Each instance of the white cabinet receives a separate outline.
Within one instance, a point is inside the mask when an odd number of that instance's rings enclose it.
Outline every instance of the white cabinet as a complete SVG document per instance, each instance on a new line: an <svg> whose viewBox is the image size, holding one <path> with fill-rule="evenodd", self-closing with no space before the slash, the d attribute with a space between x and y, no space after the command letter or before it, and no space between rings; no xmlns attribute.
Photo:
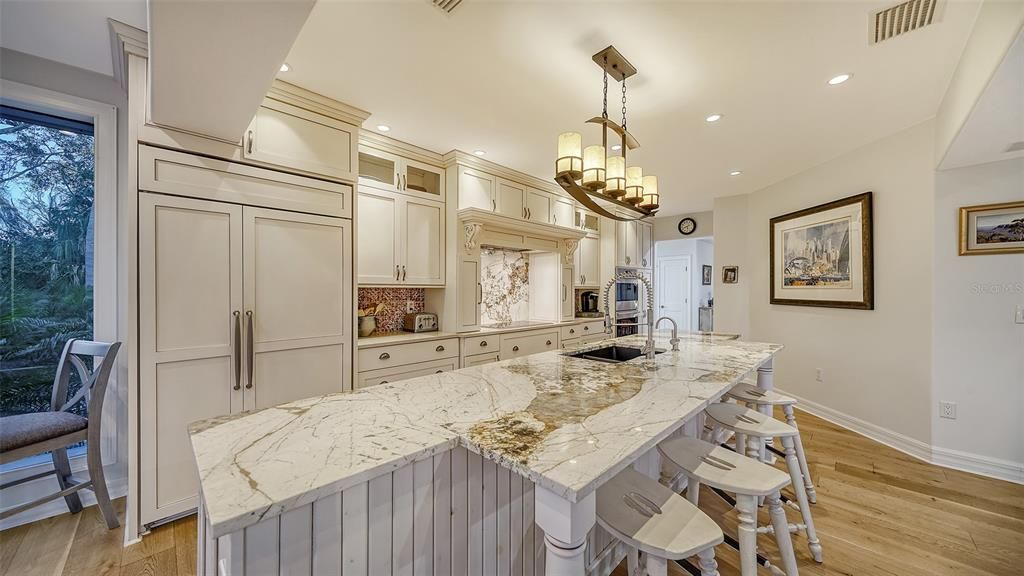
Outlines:
<svg viewBox="0 0 1024 576"><path fill-rule="evenodd" d="M465 357L462 368L464 368L476 366L493 363L500 360L499 354L496 352L491 353L477 354Z"/></svg>
<svg viewBox="0 0 1024 576"><path fill-rule="evenodd" d="M546 224L551 223L552 215L552 207L553 201L551 196L547 193L539 190L531 189L527 189L526 216L528 220Z"/></svg>
<svg viewBox="0 0 1024 576"><path fill-rule="evenodd" d="M600 270L600 238L595 236L586 236L580 240L575 256L576 269L575 272L575 277L578 287L595 287L601 285Z"/></svg>
<svg viewBox="0 0 1024 576"><path fill-rule="evenodd" d="M575 315L574 296L574 267L570 265L561 267L560 319L564 321L573 319Z"/></svg>
<svg viewBox="0 0 1024 576"><path fill-rule="evenodd" d="M653 268L653 228L649 223L634 221L617 221L616 226L616 266L643 268Z"/></svg>
<svg viewBox="0 0 1024 576"><path fill-rule="evenodd" d="M356 181L358 127L274 100L267 99L256 113L243 140L243 157L248 160L275 165L352 182Z"/></svg>
<svg viewBox="0 0 1024 576"><path fill-rule="evenodd" d="M442 169L426 164L368 147L364 146L359 148L359 185L365 187L372 187L377 189L404 193L430 200L444 201L444 178Z"/></svg>
<svg viewBox="0 0 1024 576"><path fill-rule="evenodd" d="M435 374L452 371L458 368L458 357L433 361L363 372L359 373L355 388L360 389L372 386L384 384Z"/></svg>
<svg viewBox="0 0 1024 576"><path fill-rule="evenodd" d="M646 223L637 223L639 240L638 243L638 256L639 266L649 269L653 267L654 263L653 248L653 225Z"/></svg>
<svg viewBox="0 0 1024 576"><path fill-rule="evenodd" d="M495 177L487 173L460 165L458 169L458 183L459 209L476 208L490 211L495 210L494 190L495 186Z"/></svg>
<svg viewBox="0 0 1024 576"><path fill-rule="evenodd" d="M499 177L496 182L494 199L495 201L495 209L497 213L515 219L526 219L526 201L527 191L525 186Z"/></svg>
<svg viewBox="0 0 1024 576"><path fill-rule="evenodd" d="M553 196L550 223L556 225L566 227L575 227L574 217L575 211L573 202L569 199L558 196Z"/></svg>
<svg viewBox="0 0 1024 576"><path fill-rule="evenodd" d="M195 420L266 407L291 400L345 390L349 381L351 348L352 256L350 224L348 220L142 192L139 196L140 440L141 522L150 523L190 510L196 506L196 472L186 427Z"/></svg>
<svg viewBox="0 0 1024 576"><path fill-rule="evenodd" d="M502 335L501 341L500 358L504 360L525 356L559 348L559 330L554 328L549 330L527 331Z"/></svg>
<svg viewBox="0 0 1024 576"><path fill-rule="evenodd" d="M358 197L358 280L360 284L387 285L412 285L431 286L444 285L444 204L392 192L361 187Z"/></svg>
<svg viewBox="0 0 1024 576"><path fill-rule="evenodd" d="M457 317L458 331L466 331L478 329L480 324L480 305L482 301L482 287L480 283L480 262L477 258L464 257L459 260L457 287L458 300L457 311Z"/></svg>

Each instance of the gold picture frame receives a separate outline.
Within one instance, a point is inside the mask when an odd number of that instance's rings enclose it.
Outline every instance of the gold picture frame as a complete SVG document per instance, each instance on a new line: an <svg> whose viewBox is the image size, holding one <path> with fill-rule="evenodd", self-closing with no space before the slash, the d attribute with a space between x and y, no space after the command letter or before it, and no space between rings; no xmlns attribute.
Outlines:
<svg viewBox="0 0 1024 576"><path fill-rule="evenodd" d="M959 208L958 227L958 237L959 255L983 255L1024 253L1024 201L1013 201L1011 202L967 206ZM988 220L992 222L979 231L979 221Z"/></svg>

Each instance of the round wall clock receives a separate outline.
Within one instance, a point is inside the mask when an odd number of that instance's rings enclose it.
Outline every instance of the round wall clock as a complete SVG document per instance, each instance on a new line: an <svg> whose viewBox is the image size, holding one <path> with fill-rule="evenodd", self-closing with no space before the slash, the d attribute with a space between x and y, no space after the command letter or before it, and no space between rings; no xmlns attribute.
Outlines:
<svg viewBox="0 0 1024 576"><path fill-rule="evenodd" d="M696 223L694 219L688 217L682 219L678 224L678 230L681 234L685 235L689 235L693 233L696 229Z"/></svg>

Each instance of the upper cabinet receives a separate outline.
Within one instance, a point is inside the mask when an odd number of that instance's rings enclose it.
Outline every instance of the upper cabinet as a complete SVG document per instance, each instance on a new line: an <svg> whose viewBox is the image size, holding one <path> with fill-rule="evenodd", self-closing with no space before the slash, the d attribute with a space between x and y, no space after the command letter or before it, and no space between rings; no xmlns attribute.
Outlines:
<svg viewBox="0 0 1024 576"><path fill-rule="evenodd" d="M595 287L599 286L601 282L600 271L600 238L594 235L588 235L580 240L575 255L575 264L576 284L581 287Z"/></svg>
<svg viewBox="0 0 1024 576"><path fill-rule="evenodd" d="M358 127L347 123L275 100L267 98L254 117L243 139L242 154L244 159L351 182L356 181Z"/></svg>
<svg viewBox="0 0 1024 576"><path fill-rule="evenodd" d="M575 227L588 233L592 233L596 234L600 233L600 222L601 218L597 215L588 211L580 209L575 211L574 222Z"/></svg>
<svg viewBox="0 0 1024 576"><path fill-rule="evenodd" d="M653 267L653 227L650 223L641 222L637 223L639 240L638 245L639 252L638 257L641 267L648 269Z"/></svg>
<svg viewBox="0 0 1024 576"><path fill-rule="evenodd" d="M481 171L472 168L468 168L460 165L458 169L458 209L475 208L489 210L496 210L496 203L494 198L495 192L496 177Z"/></svg>
<svg viewBox="0 0 1024 576"><path fill-rule="evenodd" d="M427 199L444 201L443 169L364 146L359 148L359 185L414 195Z"/></svg>
<svg viewBox="0 0 1024 576"><path fill-rule="evenodd" d="M494 197L495 205L495 211L500 214L517 219L527 219L526 201L527 191L525 186L502 178L498 178L496 184Z"/></svg>
<svg viewBox="0 0 1024 576"><path fill-rule="evenodd" d="M653 268L653 230L650 223L636 221L617 221L616 226L616 266L636 268Z"/></svg>
<svg viewBox="0 0 1024 576"><path fill-rule="evenodd" d="M543 223L552 223L552 210L553 200L550 194L531 188L527 190L526 214L526 218L531 221Z"/></svg>
<svg viewBox="0 0 1024 576"><path fill-rule="evenodd" d="M390 191L361 188L358 197L358 283L365 285L444 286L444 204Z"/></svg>
<svg viewBox="0 0 1024 576"><path fill-rule="evenodd" d="M572 200L559 196L552 195L550 224L566 227L575 227L574 216L575 208Z"/></svg>

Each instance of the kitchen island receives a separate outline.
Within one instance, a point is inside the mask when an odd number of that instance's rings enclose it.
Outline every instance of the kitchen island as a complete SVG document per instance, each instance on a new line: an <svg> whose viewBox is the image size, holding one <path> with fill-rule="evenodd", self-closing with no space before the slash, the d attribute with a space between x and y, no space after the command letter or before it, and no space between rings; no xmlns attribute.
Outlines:
<svg viewBox="0 0 1024 576"><path fill-rule="evenodd" d="M614 365L565 355L568 351L550 352L378 386L355 392L307 399L251 413L198 422L189 429L201 481L199 568L201 574L472 574L607 574L624 552L595 525L595 489L630 464L657 475L656 445L679 430L732 386L757 369L770 380L770 364L780 345L745 342L723 335L683 335L679 350ZM645 338L635 336L585 345L584 350L611 344L640 347ZM657 334L658 349L669 349L667 334Z"/></svg>

